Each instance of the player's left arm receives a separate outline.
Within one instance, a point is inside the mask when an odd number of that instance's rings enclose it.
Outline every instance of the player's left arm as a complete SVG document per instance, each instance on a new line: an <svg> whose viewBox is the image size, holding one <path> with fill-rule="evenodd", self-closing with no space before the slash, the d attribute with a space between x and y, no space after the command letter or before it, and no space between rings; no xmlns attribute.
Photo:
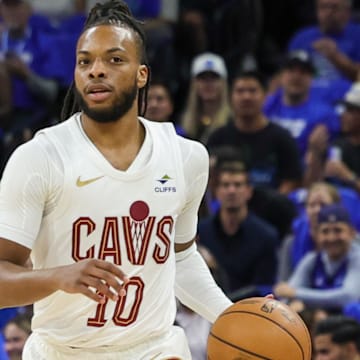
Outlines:
<svg viewBox="0 0 360 360"><path fill-rule="evenodd" d="M221 313L232 304L215 282L206 263L197 250L195 241L193 240L175 248L176 254L176 284L175 289L177 298L185 305L205 318L210 322L214 322Z"/></svg>
<svg viewBox="0 0 360 360"><path fill-rule="evenodd" d="M182 303L208 320L212 322L228 307L232 304L215 282L206 263L197 250L195 240L197 228L198 212L201 201L206 189L208 179L209 159L206 149L201 144L181 139L180 144L183 159L186 189L186 203L182 212L177 219L175 241L176 263L176 283L175 287L176 295Z"/></svg>

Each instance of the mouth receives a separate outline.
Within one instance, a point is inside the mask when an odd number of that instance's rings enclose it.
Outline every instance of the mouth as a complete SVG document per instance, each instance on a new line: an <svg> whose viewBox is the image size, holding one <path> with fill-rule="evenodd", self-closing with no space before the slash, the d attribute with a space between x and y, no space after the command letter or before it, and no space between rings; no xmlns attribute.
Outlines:
<svg viewBox="0 0 360 360"><path fill-rule="evenodd" d="M91 101L96 102L102 102L107 99L111 96L112 90L108 85L102 84L92 84L88 86L87 86L85 90L85 92L87 96Z"/></svg>

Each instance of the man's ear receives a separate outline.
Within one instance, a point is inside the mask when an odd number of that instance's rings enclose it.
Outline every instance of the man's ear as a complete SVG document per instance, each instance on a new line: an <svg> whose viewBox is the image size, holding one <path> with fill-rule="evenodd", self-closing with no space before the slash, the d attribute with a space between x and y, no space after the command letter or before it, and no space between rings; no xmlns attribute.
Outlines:
<svg viewBox="0 0 360 360"><path fill-rule="evenodd" d="M149 70L147 66L145 65L140 65L138 69L137 78L137 82L138 88L143 88L146 84L148 80L149 74Z"/></svg>

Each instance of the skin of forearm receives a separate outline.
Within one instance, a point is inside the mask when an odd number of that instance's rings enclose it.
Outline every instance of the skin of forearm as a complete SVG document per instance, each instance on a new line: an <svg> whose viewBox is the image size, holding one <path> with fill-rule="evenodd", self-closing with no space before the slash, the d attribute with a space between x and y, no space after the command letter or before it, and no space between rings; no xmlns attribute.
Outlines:
<svg viewBox="0 0 360 360"><path fill-rule="evenodd" d="M0 308L22 306L29 305L50 295L57 290L56 283L56 269L38 270L33 270L4 261L0 261L0 288L2 289L0 292Z"/></svg>
<svg viewBox="0 0 360 360"><path fill-rule="evenodd" d="M350 80L355 81L358 79L358 75L360 67L355 63L349 59L346 55L338 51L335 53L329 58L333 63L344 75L350 79Z"/></svg>
<svg viewBox="0 0 360 360"><path fill-rule="evenodd" d="M307 187L316 181L320 181L324 176L325 153L317 149L313 149L309 148L305 156L305 168L303 176L303 185Z"/></svg>

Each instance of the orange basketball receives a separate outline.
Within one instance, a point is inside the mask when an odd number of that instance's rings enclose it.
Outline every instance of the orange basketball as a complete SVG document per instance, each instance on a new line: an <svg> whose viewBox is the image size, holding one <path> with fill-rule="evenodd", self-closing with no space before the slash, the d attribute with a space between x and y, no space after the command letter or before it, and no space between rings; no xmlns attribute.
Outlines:
<svg viewBox="0 0 360 360"><path fill-rule="evenodd" d="M255 297L242 300L232 305L221 314L215 322L212 327L209 335L207 349L208 355L208 360L253 360L257 359L278 360L311 360L311 342L310 335L306 326L298 314L293 311L286 305L279 301L269 298Z"/></svg>

